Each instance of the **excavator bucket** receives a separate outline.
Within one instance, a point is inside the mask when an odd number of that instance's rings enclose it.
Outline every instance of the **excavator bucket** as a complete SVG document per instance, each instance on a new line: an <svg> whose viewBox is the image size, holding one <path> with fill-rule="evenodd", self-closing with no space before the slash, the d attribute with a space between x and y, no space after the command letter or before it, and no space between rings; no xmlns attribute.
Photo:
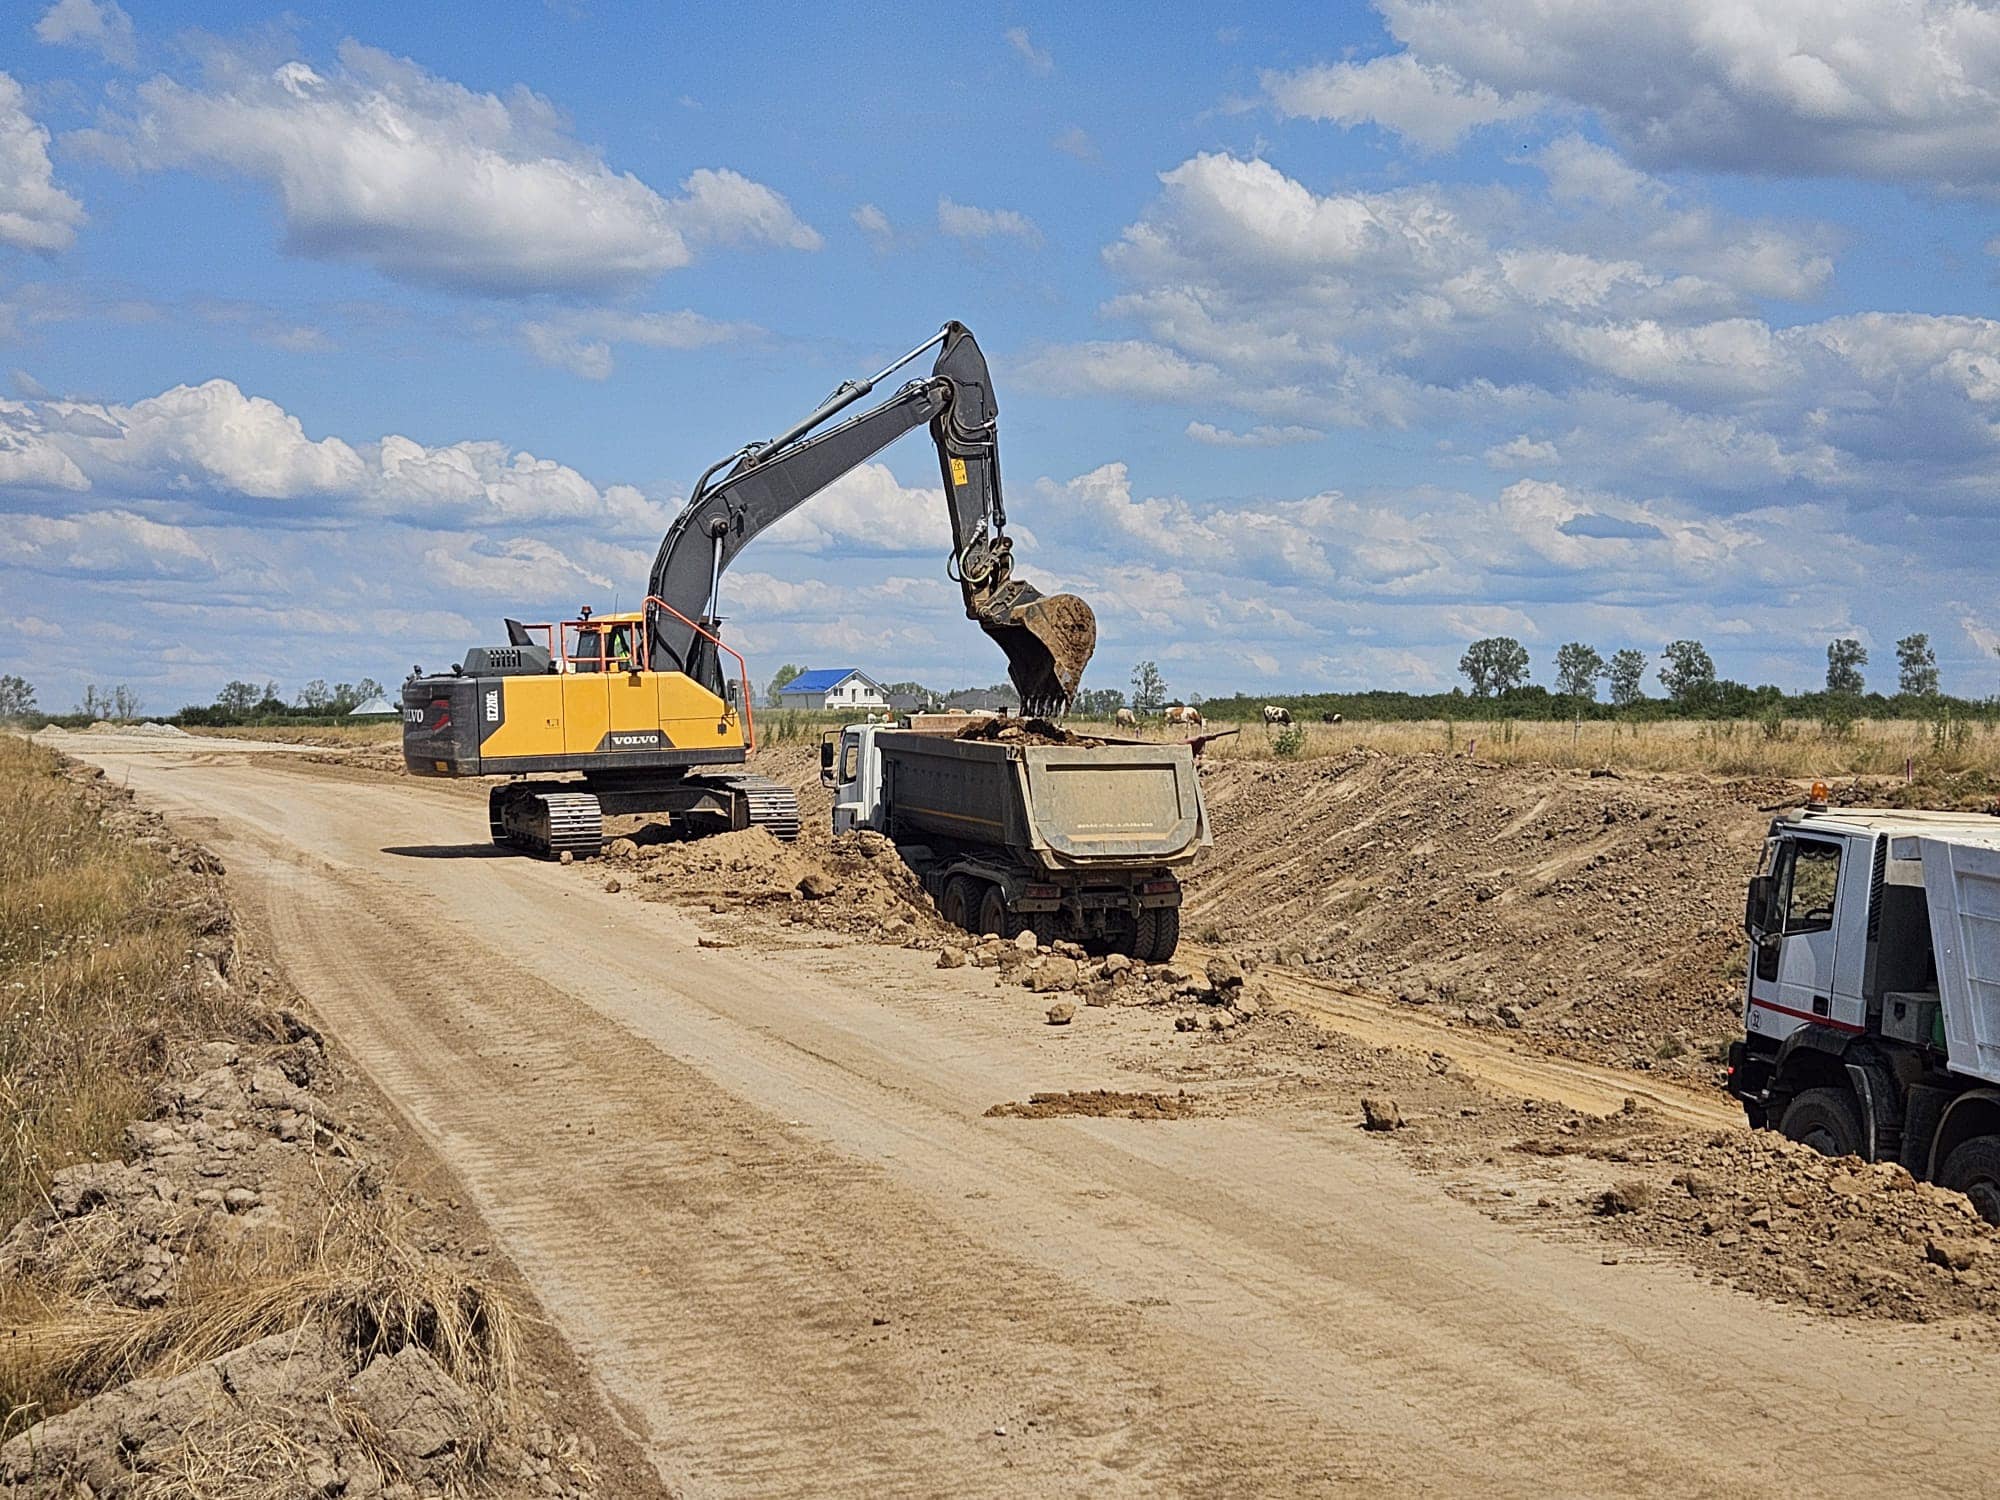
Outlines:
<svg viewBox="0 0 2000 1500"><path fill-rule="evenodd" d="M1083 673L1096 649L1096 626L1094 613L1083 599L1070 593L1032 597L1007 609L1001 618L981 617L982 628L998 643L1009 661L1009 676L1022 698L1024 711L1039 714L1059 713L1076 696Z"/></svg>

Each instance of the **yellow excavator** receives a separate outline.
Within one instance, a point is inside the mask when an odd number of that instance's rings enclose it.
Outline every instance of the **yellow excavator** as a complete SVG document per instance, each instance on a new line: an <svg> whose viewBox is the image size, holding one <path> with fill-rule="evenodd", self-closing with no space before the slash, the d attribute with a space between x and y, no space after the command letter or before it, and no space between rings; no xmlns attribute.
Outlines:
<svg viewBox="0 0 2000 1500"><path fill-rule="evenodd" d="M947 570L961 585L967 615L1001 646L1025 713L1053 716L1066 710L1095 647L1095 616L1082 598L1043 594L1013 575L997 449L997 407L984 357L968 328L953 322L874 376L844 383L807 416L770 440L746 445L705 470L658 548L642 609L542 624L506 620L507 644L472 648L447 674L414 670L401 689L404 758L413 775L508 778L488 794L492 841L544 857L593 855L601 846L605 816L662 815L690 836L760 826L789 841L800 827L796 792L780 782L732 767L745 765L755 748L754 713L744 659L723 640L718 600L725 569L755 536L914 428L927 422L939 455L953 548ZM878 406L828 427L828 422L934 346L939 350L930 376L911 380Z"/></svg>

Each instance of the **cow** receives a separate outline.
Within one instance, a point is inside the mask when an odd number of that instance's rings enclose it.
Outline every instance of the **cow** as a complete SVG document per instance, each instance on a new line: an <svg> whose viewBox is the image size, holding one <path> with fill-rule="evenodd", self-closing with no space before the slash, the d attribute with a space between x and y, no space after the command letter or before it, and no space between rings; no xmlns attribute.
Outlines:
<svg viewBox="0 0 2000 1500"><path fill-rule="evenodd" d="M1114 717L1114 722L1117 727L1126 728L1137 728L1137 717L1133 710L1124 706L1116 710Z"/></svg>
<svg viewBox="0 0 2000 1500"><path fill-rule="evenodd" d="M1270 705L1266 704L1262 709L1263 722L1268 727L1281 725L1288 726L1292 725L1292 717L1288 709L1282 706Z"/></svg>
<svg viewBox="0 0 2000 1500"><path fill-rule="evenodd" d="M1343 716L1337 712L1325 712L1320 715L1320 723L1328 725L1340 725L1343 721Z"/></svg>
<svg viewBox="0 0 2000 1500"><path fill-rule="evenodd" d="M1178 704L1167 707L1164 711L1164 720L1170 724L1198 728L1203 726L1204 721L1199 709L1192 706Z"/></svg>

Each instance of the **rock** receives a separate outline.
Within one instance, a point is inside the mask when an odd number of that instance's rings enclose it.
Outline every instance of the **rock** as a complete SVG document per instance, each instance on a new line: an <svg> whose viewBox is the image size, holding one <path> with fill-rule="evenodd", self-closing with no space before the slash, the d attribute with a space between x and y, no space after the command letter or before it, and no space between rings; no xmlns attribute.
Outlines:
<svg viewBox="0 0 2000 1500"><path fill-rule="evenodd" d="M1255 996L1245 992L1239 992L1231 1002L1232 1009L1239 1019L1247 1021L1256 1017L1262 1013L1262 1004Z"/></svg>
<svg viewBox="0 0 2000 1500"><path fill-rule="evenodd" d="M1074 1003L1064 1000L1050 1006L1046 1014L1048 1024L1054 1026L1069 1025L1077 1012Z"/></svg>
<svg viewBox="0 0 2000 1500"><path fill-rule="evenodd" d="M952 945L947 945L940 949L936 962L936 967L942 969L952 969L967 966L967 955L963 949Z"/></svg>
<svg viewBox="0 0 2000 1500"><path fill-rule="evenodd" d="M1635 1178L1622 1180L1598 1194L1593 1203L1593 1209L1598 1215L1608 1216L1641 1211L1649 1206L1655 1197L1652 1183L1642 1179Z"/></svg>
<svg viewBox="0 0 2000 1500"><path fill-rule="evenodd" d="M732 949L739 945L729 940L718 936L708 935L697 935L697 946L702 949L717 950Z"/></svg>
<svg viewBox="0 0 2000 1500"><path fill-rule="evenodd" d="M1104 978L1113 979L1119 974L1130 970L1134 962L1128 954L1113 952L1106 955L1102 962L1101 971Z"/></svg>
<svg viewBox="0 0 2000 1500"><path fill-rule="evenodd" d="M1073 959L1062 957L1050 957L1030 971L1026 983L1031 990L1040 993L1075 990L1078 986L1080 977L1078 966Z"/></svg>
<svg viewBox="0 0 2000 1500"><path fill-rule="evenodd" d="M575 856L573 851L564 850L559 853L559 863L566 866L575 864Z"/></svg>
<svg viewBox="0 0 2000 1500"><path fill-rule="evenodd" d="M622 889L622 883L616 878L612 878L605 881L603 888L607 894L619 894Z"/></svg>
<svg viewBox="0 0 2000 1500"><path fill-rule="evenodd" d="M1749 1214L1744 1222L1751 1228L1768 1229L1772 1226L1772 1214L1770 1209L1766 1207L1760 1207Z"/></svg>
<svg viewBox="0 0 2000 1500"><path fill-rule="evenodd" d="M1189 983L1192 978L1190 971L1170 963L1154 966L1153 976L1169 987L1178 988Z"/></svg>
<svg viewBox="0 0 2000 1500"><path fill-rule="evenodd" d="M1231 1029L1237 1024L1236 1018L1229 1010L1214 1010L1209 1013L1206 1019L1207 1028L1213 1032L1221 1032Z"/></svg>
<svg viewBox="0 0 2000 1500"><path fill-rule="evenodd" d="M1191 1032L1199 1029L1200 1023L1199 1018L1192 1013L1182 1013L1175 1018L1174 1027L1177 1032Z"/></svg>
<svg viewBox="0 0 2000 1500"><path fill-rule="evenodd" d="M1370 1131L1390 1131L1404 1127L1407 1123L1401 1113L1397 1102L1391 1098L1369 1096L1362 1099L1363 1129Z"/></svg>
<svg viewBox="0 0 2000 1500"><path fill-rule="evenodd" d="M471 1399L420 1346L410 1343L393 1355L378 1356L349 1384L354 1400L372 1422L384 1446L406 1458L418 1461L434 1459L464 1448L476 1434L475 1409Z"/></svg>
<svg viewBox="0 0 2000 1500"><path fill-rule="evenodd" d="M1942 1236L1932 1236L1926 1241L1925 1253L1928 1261L1954 1271L1968 1271L1979 1261L1986 1247L1977 1241L1969 1238Z"/></svg>
<svg viewBox="0 0 2000 1500"><path fill-rule="evenodd" d="M1503 1003L1497 1007L1495 1014L1502 1025L1510 1029L1519 1029L1523 1024L1523 1017L1518 1007L1510 1003Z"/></svg>
<svg viewBox="0 0 2000 1500"><path fill-rule="evenodd" d="M796 889L800 895L809 900L823 900L835 895L838 885L829 875L820 871L813 871L805 875L797 882Z"/></svg>
<svg viewBox="0 0 2000 1500"><path fill-rule="evenodd" d="M1014 947L1023 952L1033 952L1039 947L1039 940L1035 932L1031 929L1023 929L1013 940Z"/></svg>
<svg viewBox="0 0 2000 1500"><path fill-rule="evenodd" d="M634 858L638 853L638 846L631 838L621 837L611 841L604 846L604 854L614 858Z"/></svg>
<svg viewBox="0 0 2000 1500"><path fill-rule="evenodd" d="M1083 991L1086 1006L1103 1007L1111 1005L1117 988L1109 981L1098 980L1087 985Z"/></svg>
<svg viewBox="0 0 2000 1500"><path fill-rule="evenodd" d="M232 1215L246 1212L261 1205L262 1201L261 1194L252 1188L237 1186L226 1190L223 1197L224 1206Z"/></svg>
<svg viewBox="0 0 2000 1500"><path fill-rule="evenodd" d="M1244 973L1241 963L1232 956L1218 955L1207 960L1204 971L1210 986L1219 991L1242 987L1244 980Z"/></svg>

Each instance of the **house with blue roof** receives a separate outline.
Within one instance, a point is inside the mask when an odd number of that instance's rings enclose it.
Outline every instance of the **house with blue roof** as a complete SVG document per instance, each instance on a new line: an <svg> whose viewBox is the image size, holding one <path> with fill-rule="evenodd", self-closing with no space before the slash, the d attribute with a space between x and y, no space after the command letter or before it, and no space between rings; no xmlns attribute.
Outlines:
<svg viewBox="0 0 2000 1500"><path fill-rule="evenodd" d="M818 711L881 711L891 707L889 699L881 686L856 667L808 670L785 684L779 694L780 707Z"/></svg>

